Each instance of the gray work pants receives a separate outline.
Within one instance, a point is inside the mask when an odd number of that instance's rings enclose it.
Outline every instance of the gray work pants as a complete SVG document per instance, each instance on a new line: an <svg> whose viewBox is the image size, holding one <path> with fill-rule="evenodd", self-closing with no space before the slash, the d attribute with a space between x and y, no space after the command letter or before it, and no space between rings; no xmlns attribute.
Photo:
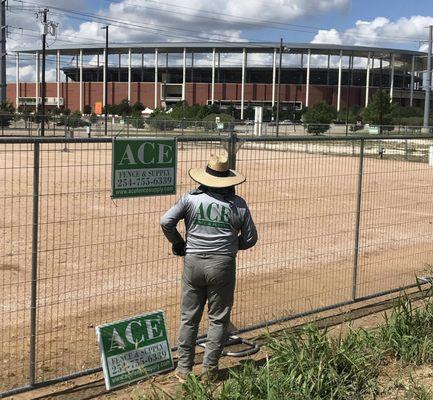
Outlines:
<svg viewBox="0 0 433 400"><path fill-rule="evenodd" d="M178 346L178 370L186 373L191 371L194 363L195 348L198 330L204 307L208 300L208 308L209 326L203 364L203 370L210 370L218 367L218 361L221 355L227 336L227 329L230 319L230 314L233 302L236 274L236 267L235 256L211 254L187 254L185 258L182 282L181 321Z"/></svg>

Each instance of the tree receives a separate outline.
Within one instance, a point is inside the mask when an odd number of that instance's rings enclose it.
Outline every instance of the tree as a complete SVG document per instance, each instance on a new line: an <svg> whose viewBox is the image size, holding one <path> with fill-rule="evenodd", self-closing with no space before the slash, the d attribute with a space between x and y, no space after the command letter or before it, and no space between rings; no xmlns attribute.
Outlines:
<svg viewBox="0 0 433 400"><path fill-rule="evenodd" d="M86 104L83 108L83 114L86 115L90 115L92 113L92 109L90 105Z"/></svg>
<svg viewBox="0 0 433 400"><path fill-rule="evenodd" d="M363 114L363 118L366 123L377 125L390 125L392 122L392 106L390 102L389 93L385 91L377 91L374 95L368 106L364 110Z"/></svg>
<svg viewBox="0 0 433 400"><path fill-rule="evenodd" d="M324 102L319 102L308 108L309 109L303 114L304 121L307 125L308 132L316 134L323 133L329 130L329 124L337 117L337 113L335 108L328 104Z"/></svg>
<svg viewBox="0 0 433 400"><path fill-rule="evenodd" d="M14 119L14 115L15 109L12 103L4 102L0 107L0 126L3 127L8 127L13 119Z"/></svg>
<svg viewBox="0 0 433 400"><path fill-rule="evenodd" d="M144 106L141 102L137 102L132 105L131 110L132 115L135 115L140 114L141 116L141 110L142 112L145 108Z"/></svg>
<svg viewBox="0 0 433 400"><path fill-rule="evenodd" d="M126 116L131 114L131 107L129 102L127 99L123 99L117 106L117 113L122 116Z"/></svg>
<svg viewBox="0 0 433 400"><path fill-rule="evenodd" d="M254 114L255 112L253 107L249 104L248 105L244 111L244 119L249 120L253 120L254 118Z"/></svg>

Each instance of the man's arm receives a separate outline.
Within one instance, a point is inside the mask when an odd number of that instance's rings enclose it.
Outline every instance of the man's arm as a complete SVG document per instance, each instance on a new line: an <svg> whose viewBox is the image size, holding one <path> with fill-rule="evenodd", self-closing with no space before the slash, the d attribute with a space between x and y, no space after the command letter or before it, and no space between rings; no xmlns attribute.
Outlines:
<svg viewBox="0 0 433 400"><path fill-rule="evenodd" d="M250 248L254 246L257 242L258 238L257 230L248 207L247 206L245 213L243 221L241 228L241 233L239 237L239 250L245 250Z"/></svg>
<svg viewBox="0 0 433 400"><path fill-rule="evenodd" d="M164 234L169 241L173 244L173 248L185 244L184 240L180 234L177 229L177 225L180 220L185 218L186 204L186 196L182 196L175 205L168 210L163 216L160 221L160 224Z"/></svg>

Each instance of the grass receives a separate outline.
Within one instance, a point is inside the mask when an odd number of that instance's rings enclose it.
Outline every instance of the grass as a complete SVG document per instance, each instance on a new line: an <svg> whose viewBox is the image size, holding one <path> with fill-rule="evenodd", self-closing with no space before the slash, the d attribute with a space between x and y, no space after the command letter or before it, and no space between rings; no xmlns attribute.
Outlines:
<svg viewBox="0 0 433 400"><path fill-rule="evenodd" d="M354 330L349 326L346 333L331 337L326 330L321 330L315 325L310 325L297 332L285 332L278 338L269 338L265 348L268 355L262 365L252 362L248 362L238 369L231 370L228 379L217 384L203 383L196 376L191 376L175 396L155 390L153 395L139 397L148 400L176 399L197 400L270 400L288 399L293 400L352 400L377 397L381 390L378 380L382 368L393 360L416 365L433 363L433 313L432 288L424 301L415 305L406 295L396 301L390 315L385 317L385 324L370 331L359 328ZM413 380L405 392L406 400L433 400L432 391Z"/></svg>

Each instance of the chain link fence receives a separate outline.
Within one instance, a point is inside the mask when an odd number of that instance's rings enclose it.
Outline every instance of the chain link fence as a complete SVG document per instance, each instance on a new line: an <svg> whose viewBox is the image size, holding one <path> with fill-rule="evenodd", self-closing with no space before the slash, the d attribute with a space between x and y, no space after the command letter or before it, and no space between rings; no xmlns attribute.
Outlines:
<svg viewBox="0 0 433 400"><path fill-rule="evenodd" d="M179 318L181 259L174 257L159 228L159 218L175 202L177 197L194 186L188 176L188 168L204 166L211 153L229 153L231 164L247 176L247 182L237 189L249 204L259 232L259 242L253 249L239 254L235 308L231 318L240 332L416 286L416 277L428 276L433 258L431 243L433 236L433 167L429 165L429 152L433 142L431 137L396 136L371 138L309 137L251 138L233 135L226 136L186 136L178 138L178 195L111 200L111 138L0 138L0 286L0 357L1 367L0 390L4 395L99 370L99 358L95 332L96 325L156 309L165 309L171 345L175 345Z"/></svg>

